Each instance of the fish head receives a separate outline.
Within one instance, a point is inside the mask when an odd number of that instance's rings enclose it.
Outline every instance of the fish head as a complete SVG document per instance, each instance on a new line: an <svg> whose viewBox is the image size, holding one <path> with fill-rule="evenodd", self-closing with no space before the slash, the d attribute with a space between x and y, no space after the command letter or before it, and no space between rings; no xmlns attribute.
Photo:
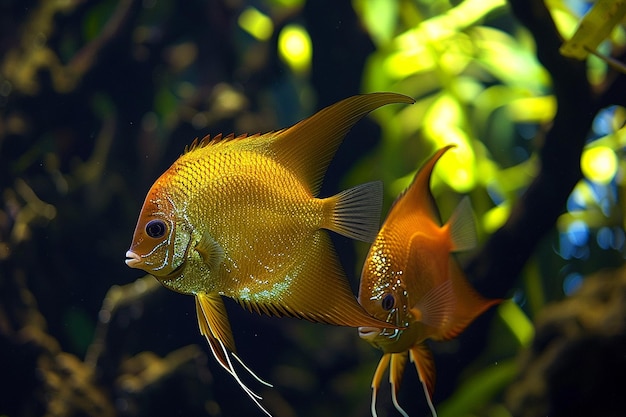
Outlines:
<svg viewBox="0 0 626 417"><path fill-rule="evenodd" d="M141 269L159 279L172 278L181 274L184 267L191 243L191 228L188 222L178 209L172 198L165 193L156 192L154 186L146 198L138 219L130 248L126 253L126 264L131 267Z"/></svg>
<svg viewBox="0 0 626 417"><path fill-rule="evenodd" d="M397 285L391 285L383 289L377 291L370 296L363 306L371 315L380 320L390 324L390 328L362 327L358 328L359 336L373 346L382 350L386 353L391 352L403 352L413 345L417 339L417 332L419 332L419 327L413 319L412 314L408 305L408 299L406 289L401 285L401 281L396 281Z"/></svg>
<svg viewBox="0 0 626 417"><path fill-rule="evenodd" d="M415 332L419 331L412 314L409 296L409 289L406 284L405 271L400 267L403 263L398 256L399 252L383 234L379 234L372 246L365 262L361 277L358 300L364 309L371 315L379 320L390 324L390 328L359 327L359 337L385 352L398 352L406 350L404 345L410 346L410 341L416 338Z"/></svg>

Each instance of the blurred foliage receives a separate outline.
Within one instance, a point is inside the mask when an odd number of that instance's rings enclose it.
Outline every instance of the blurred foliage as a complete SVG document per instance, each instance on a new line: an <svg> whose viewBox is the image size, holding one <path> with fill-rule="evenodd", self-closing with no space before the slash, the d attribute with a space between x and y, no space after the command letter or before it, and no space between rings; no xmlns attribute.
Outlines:
<svg viewBox="0 0 626 417"><path fill-rule="evenodd" d="M450 142L458 146L438 164L433 181L434 192L445 220L458 201L458 193L468 193L472 196L480 234L484 240L506 221L515 202L520 198L537 172L536 150L541 146L542 131L550 125L557 111L550 77L537 60L529 33L513 20L507 4L500 0L451 2L445 1L383 1L353 0L355 8L376 44L377 50L370 57L364 72L363 91L401 91L416 98L417 104L394 113L394 109L384 109L373 115L383 127L381 144L351 173L350 182L358 182L361 175L372 170L384 180L389 204L409 184L420 163L437 149ZM556 232L529 263L522 276L524 285L512 293L513 301L501 304L496 317L506 325L519 348L528 347L534 333L531 321L547 302L558 300L573 293L581 283L583 274L624 262L624 200L620 198L625 186L623 157L626 114L624 107L612 106L598 114L581 160L581 168L584 176L572 194L566 211L559 219ZM492 409L489 405L516 376L514 362L467 374L458 392L442 403L440 416L511 415L501 408ZM577 1L552 1L547 3L563 36L570 36L586 11L591 7L590 15L602 6L623 9L623 2L599 2L595 5ZM592 38L607 56L626 47L625 31L620 17L613 20L614 30L578 32L578 39ZM588 59L589 79L594 84L601 85L611 76L608 63L591 55ZM484 363L495 363L516 353L505 348L510 342L501 340L502 347L495 346L485 353ZM498 340L503 334L495 328L490 339ZM603 29L608 24L605 18L595 26Z"/></svg>
<svg viewBox="0 0 626 417"><path fill-rule="evenodd" d="M90 388L82 392L76 383L62 393L72 399L62 415L99 415L97 411L80 410L81 394L108 401L100 415L109 415L113 403L119 416L173 414L239 415L259 412L214 364L207 365L193 343L206 350L195 326L192 300L149 287L122 263L142 201L149 186L194 137L220 133L262 132L288 126L322 106L361 91L397 91L417 99L412 107L387 106L371 114L382 130L379 142L374 125L366 120L357 125L330 167L323 191L335 191L340 181L350 185L378 178L385 182L387 208L408 183L422 161L440 147L453 142L458 147L441 160L433 178L433 189L444 220L453 210L463 192L472 196L481 242L487 241L507 220L540 168L538 153L558 111L551 76L538 61L531 33L517 22L505 0L358 0L338 2L327 0L112 1L0 1L0 327L3 364L24 376L15 380L16 393L0 400L0 415L44 415L39 411L60 402L47 391L74 370ZM535 332L532 323L545 304L570 297L590 272L624 262L624 161L626 108L611 104L597 114L580 162L584 177L572 192L553 232L536 248L509 300L497 308L486 345L476 339L473 357L466 341L452 341L434 346L440 376L435 397L441 416L511 416L502 403L503 392L517 374L516 354L530 343ZM278 416L365 415L369 413L369 383L380 353L358 339L354 331L289 320L267 320L228 305L240 355L277 388L263 393L269 409ZM595 3L578 0L550 0L546 3L563 39L575 39L606 57L620 57L626 45L623 21L616 18L612 30L583 32L576 28ZM585 54L588 81L599 91L616 77L608 60ZM349 276L358 276L367 247L337 242ZM416 378L408 374L399 401L410 411L425 407ZM174 407L167 394L172 389L185 400ZM380 394L379 410L393 408ZM120 308L111 298L129 300Z"/></svg>

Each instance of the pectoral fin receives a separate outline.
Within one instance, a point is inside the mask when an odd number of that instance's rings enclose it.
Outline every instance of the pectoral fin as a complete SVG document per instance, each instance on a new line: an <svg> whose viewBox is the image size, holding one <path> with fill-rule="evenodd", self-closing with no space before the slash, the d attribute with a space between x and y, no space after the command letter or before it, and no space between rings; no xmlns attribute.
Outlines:
<svg viewBox="0 0 626 417"><path fill-rule="evenodd" d="M201 257L210 270L214 270L222 261L224 257L224 252L222 247L206 232L205 232L200 240L195 247L195 249Z"/></svg>
<svg viewBox="0 0 626 417"><path fill-rule="evenodd" d="M440 329L446 325L451 318L454 311L455 303L455 298L453 284L451 280L446 281L427 292L420 300L411 311L416 319L431 327Z"/></svg>

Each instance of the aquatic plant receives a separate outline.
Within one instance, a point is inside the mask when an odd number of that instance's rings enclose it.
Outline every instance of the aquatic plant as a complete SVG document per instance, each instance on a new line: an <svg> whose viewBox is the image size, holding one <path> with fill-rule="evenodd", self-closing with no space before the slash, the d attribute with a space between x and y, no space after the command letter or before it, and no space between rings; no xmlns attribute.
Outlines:
<svg viewBox="0 0 626 417"><path fill-rule="evenodd" d="M471 281L485 296L511 298L467 330L461 339L434 349L439 378L434 398L441 416L515 416L526 375L515 383L521 365L517 358L529 349L542 358L533 323L549 303L570 301L589 273L624 263L624 134L626 77L613 65L593 55L567 59L559 50L591 7L583 1L497 1L329 0L205 1L3 1L0 20L0 368L15 376L0 399L0 414L13 415L243 415L256 411L239 398L239 389L205 359L206 352L193 321L193 303L159 288L153 279L128 272L123 260L142 199L149 187L194 137L220 133L263 132L294 123L314 110L360 92L391 90L415 97L418 103L404 110L385 109L356 126L337 153L321 191L328 196L350 184L384 179L388 206L427 156L442 145L454 141L466 157L435 170L434 192L445 219L463 194L469 194L478 219L480 249L461 260ZM242 324L237 345L258 373L279 388L262 394L275 415L369 415L370 377L379 356L353 330L251 316L227 305L231 320ZM584 45L597 45L596 51L624 63L624 29L618 18L608 35L582 34ZM338 239L335 244L355 289L367 247ZM399 399L412 416L424 405L416 398ZM419 392L419 382L407 374L403 390ZM615 1L609 12L618 15L624 3ZM544 395L546 407L559 404ZM593 14L609 3L599 0ZM378 409L394 409L381 401Z"/></svg>

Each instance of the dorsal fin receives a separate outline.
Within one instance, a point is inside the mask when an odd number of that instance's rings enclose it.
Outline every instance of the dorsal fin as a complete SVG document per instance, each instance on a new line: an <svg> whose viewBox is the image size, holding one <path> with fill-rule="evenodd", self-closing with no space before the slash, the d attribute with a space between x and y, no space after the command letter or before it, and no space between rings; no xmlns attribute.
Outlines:
<svg viewBox="0 0 626 417"><path fill-rule="evenodd" d="M260 133L258 133L251 135L246 134L246 133L235 136L233 132L224 137L220 132L213 137L207 135L200 140L196 137L190 145L185 146L183 154L186 154L205 147L229 142L237 140L246 139L252 139L260 136Z"/></svg>
<svg viewBox="0 0 626 417"><path fill-rule="evenodd" d="M431 192L430 181L432 173L437 162L443 155L447 151L457 145L447 145L439 150L425 162L415 175L413 181L406 190L398 196L389 211L389 215L385 222L392 221L391 217L397 217L402 218L408 216L412 216L424 212L439 225L441 225L440 215Z"/></svg>
<svg viewBox="0 0 626 417"><path fill-rule="evenodd" d="M350 97L323 109L312 116L290 127L274 133L275 140L271 142L270 149L281 164L288 167L300 178L303 183L308 185L312 195L316 196L318 192L325 172L340 143L352 126L368 113L384 105L394 103L414 103L413 98L395 93L373 93Z"/></svg>

